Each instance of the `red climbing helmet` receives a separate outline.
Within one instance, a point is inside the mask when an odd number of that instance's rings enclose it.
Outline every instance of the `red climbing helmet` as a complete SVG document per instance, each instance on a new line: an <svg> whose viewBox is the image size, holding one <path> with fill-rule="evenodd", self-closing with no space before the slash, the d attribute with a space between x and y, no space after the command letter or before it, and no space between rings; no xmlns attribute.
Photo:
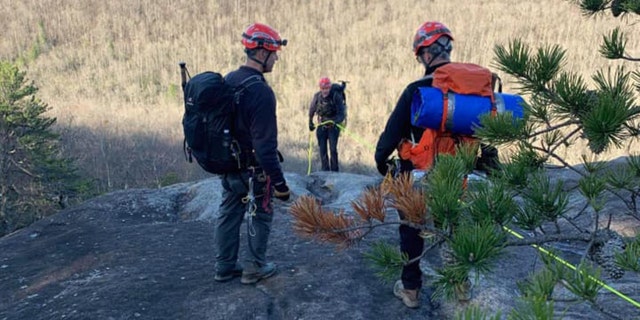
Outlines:
<svg viewBox="0 0 640 320"><path fill-rule="evenodd" d="M436 41L442 36L446 36L453 40L453 37L449 29L443 24L439 22L435 21L427 21L420 26L416 32L415 37L414 35L413 50L415 55L418 55L420 48L428 46L432 44Z"/></svg>
<svg viewBox="0 0 640 320"><path fill-rule="evenodd" d="M286 46L287 40L281 38L279 34L276 30L265 24L255 23L247 27L247 28L242 35L242 43L246 49L250 49L263 48L270 51L276 51L280 50L282 46Z"/></svg>
<svg viewBox="0 0 640 320"><path fill-rule="evenodd" d="M331 80L327 77L321 77L319 81L319 87L322 89L327 89L331 87Z"/></svg>

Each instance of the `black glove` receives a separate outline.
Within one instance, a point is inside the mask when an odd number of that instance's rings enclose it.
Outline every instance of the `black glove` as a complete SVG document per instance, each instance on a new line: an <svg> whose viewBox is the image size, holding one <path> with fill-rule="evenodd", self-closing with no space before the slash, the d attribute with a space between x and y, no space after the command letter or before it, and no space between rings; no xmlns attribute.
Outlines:
<svg viewBox="0 0 640 320"><path fill-rule="evenodd" d="M309 122L309 129L312 133L314 131L316 127L315 126L313 122Z"/></svg>
<svg viewBox="0 0 640 320"><path fill-rule="evenodd" d="M275 184L274 187L275 191L274 192L274 197L275 197L280 200L284 201L288 201L290 197L290 190L285 181Z"/></svg>
<svg viewBox="0 0 640 320"><path fill-rule="evenodd" d="M385 176L387 173L389 167L388 166L386 161L381 163L376 163L377 169L381 175Z"/></svg>

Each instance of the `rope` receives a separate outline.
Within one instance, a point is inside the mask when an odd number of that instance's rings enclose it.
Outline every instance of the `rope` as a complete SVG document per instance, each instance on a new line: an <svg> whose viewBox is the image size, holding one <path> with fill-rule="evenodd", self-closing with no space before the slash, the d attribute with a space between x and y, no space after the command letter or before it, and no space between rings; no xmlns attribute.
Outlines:
<svg viewBox="0 0 640 320"><path fill-rule="evenodd" d="M309 131L309 138L308 157L308 166L307 175L310 175L312 166L312 144L313 132L311 131Z"/></svg>
<svg viewBox="0 0 640 320"><path fill-rule="evenodd" d="M346 129L343 125L339 124L337 124L337 127L341 130L339 131L343 132L358 142L366 147L371 151L374 151L375 153L375 147L372 145L365 142L359 137L347 130Z"/></svg>
<svg viewBox="0 0 640 320"><path fill-rule="evenodd" d="M596 279L590 276L591 279L595 281L604 288L636 307L640 309L640 303L627 296L620 292L598 279ZM578 269L570 263L545 249L543 247L536 245L532 245L533 247L546 254L573 270L575 271ZM337 127L343 132L372 151L375 151L375 147L365 142L357 136L351 133L341 124L336 124ZM311 157L312 153L311 149L312 143L312 136L310 132L309 151L309 163L307 175L309 175L311 171ZM505 230L521 240L525 237L521 235L505 226L502 226ZM319 126L334 122L330 120L322 122L317 126Z"/></svg>
<svg viewBox="0 0 640 320"><path fill-rule="evenodd" d="M636 307L640 309L640 303L621 293L600 280L589 276L590 278L609 291L615 294ZM568 262L538 245L533 244L532 246L542 252L548 255L564 265L575 271L578 269ZM524 239L525 238L521 235L505 226L503 226L503 229L520 239Z"/></svg>

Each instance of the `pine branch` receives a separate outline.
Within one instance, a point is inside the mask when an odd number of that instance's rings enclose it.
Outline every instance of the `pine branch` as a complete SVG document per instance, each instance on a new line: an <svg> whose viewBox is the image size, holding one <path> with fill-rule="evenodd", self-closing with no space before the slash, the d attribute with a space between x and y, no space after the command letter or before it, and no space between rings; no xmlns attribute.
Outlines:
<svg viewBox="0 0 640 320"><path fill-rule="evenodd" d="M10 158L9 161L17 168L23 173L32 178L38 178L38 176L22 166L18 163L12 158Z"/></svg>
<svg viewBox="0 0 640 320"><path fill-rule="evenodd" d="M372 218L384 223L385 215L385 193L380 186L373 188L367 188L362 194L358 200L352 202L351 205L355 212L360 216L362 220L370 222Z"/></svg>
<svg viewBox="0 0 640 320"><path fill-rule="evenodd" d="M554 131L556 131L565 127L572 125L580 124L581 123L577 120L568 120L564 122L559 124L549 126L549 127L534 132L527 137L532 138L533 138L542 134ZM565 141L567 140L566 138Z"/></svg>
<svg viewBox="0 0 640 320"><path fill-rule="evenodd" d="M569 241L579 241L588 242L591 240L591 236L588 234L583 234L576 233L572 234L557 234L543 235L529 238L508 240L505 244L505 246L519 246L540 245L546 243L552 242Z"/></svg>
<svg viewBox="0 0 640 320"><path fill-rule="evenodd" d="M420 225L433 220L427 214L426 200L421 189L415 187L413 177L410 173L406 172L401 174L396 178L389 181L386 188L392 196L390 200L391 206L399 211L403 219L415 224Z"/></svg>
<svg viewBox="0 0 640 320"><path fill-rule="evenodd" d="M290 211L295 220L293 226L294 232L303 237L314 238L324 242L332 242L344 247L348 247L357 239L362 237L361 227L354 227L355 223L353 219L346 216L342 211L337 214L332 212L323 210L317 200L311 196L303 195L291 206Z"/></svg>

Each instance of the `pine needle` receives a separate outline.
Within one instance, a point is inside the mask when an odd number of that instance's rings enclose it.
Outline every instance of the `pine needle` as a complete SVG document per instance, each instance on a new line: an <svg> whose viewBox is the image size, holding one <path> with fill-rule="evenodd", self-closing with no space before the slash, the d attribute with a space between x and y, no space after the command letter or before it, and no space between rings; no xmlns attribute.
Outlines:
<svg viewBox="0 0 640 320"><path fill-rule="evenodd" d="M384 223L385 215L385 196L387 193L383 191L381 185L380 187L368 188L365 190L358 200L352 201L351 205L355 212L365 221L370 222L372 218Z"/></svg>

